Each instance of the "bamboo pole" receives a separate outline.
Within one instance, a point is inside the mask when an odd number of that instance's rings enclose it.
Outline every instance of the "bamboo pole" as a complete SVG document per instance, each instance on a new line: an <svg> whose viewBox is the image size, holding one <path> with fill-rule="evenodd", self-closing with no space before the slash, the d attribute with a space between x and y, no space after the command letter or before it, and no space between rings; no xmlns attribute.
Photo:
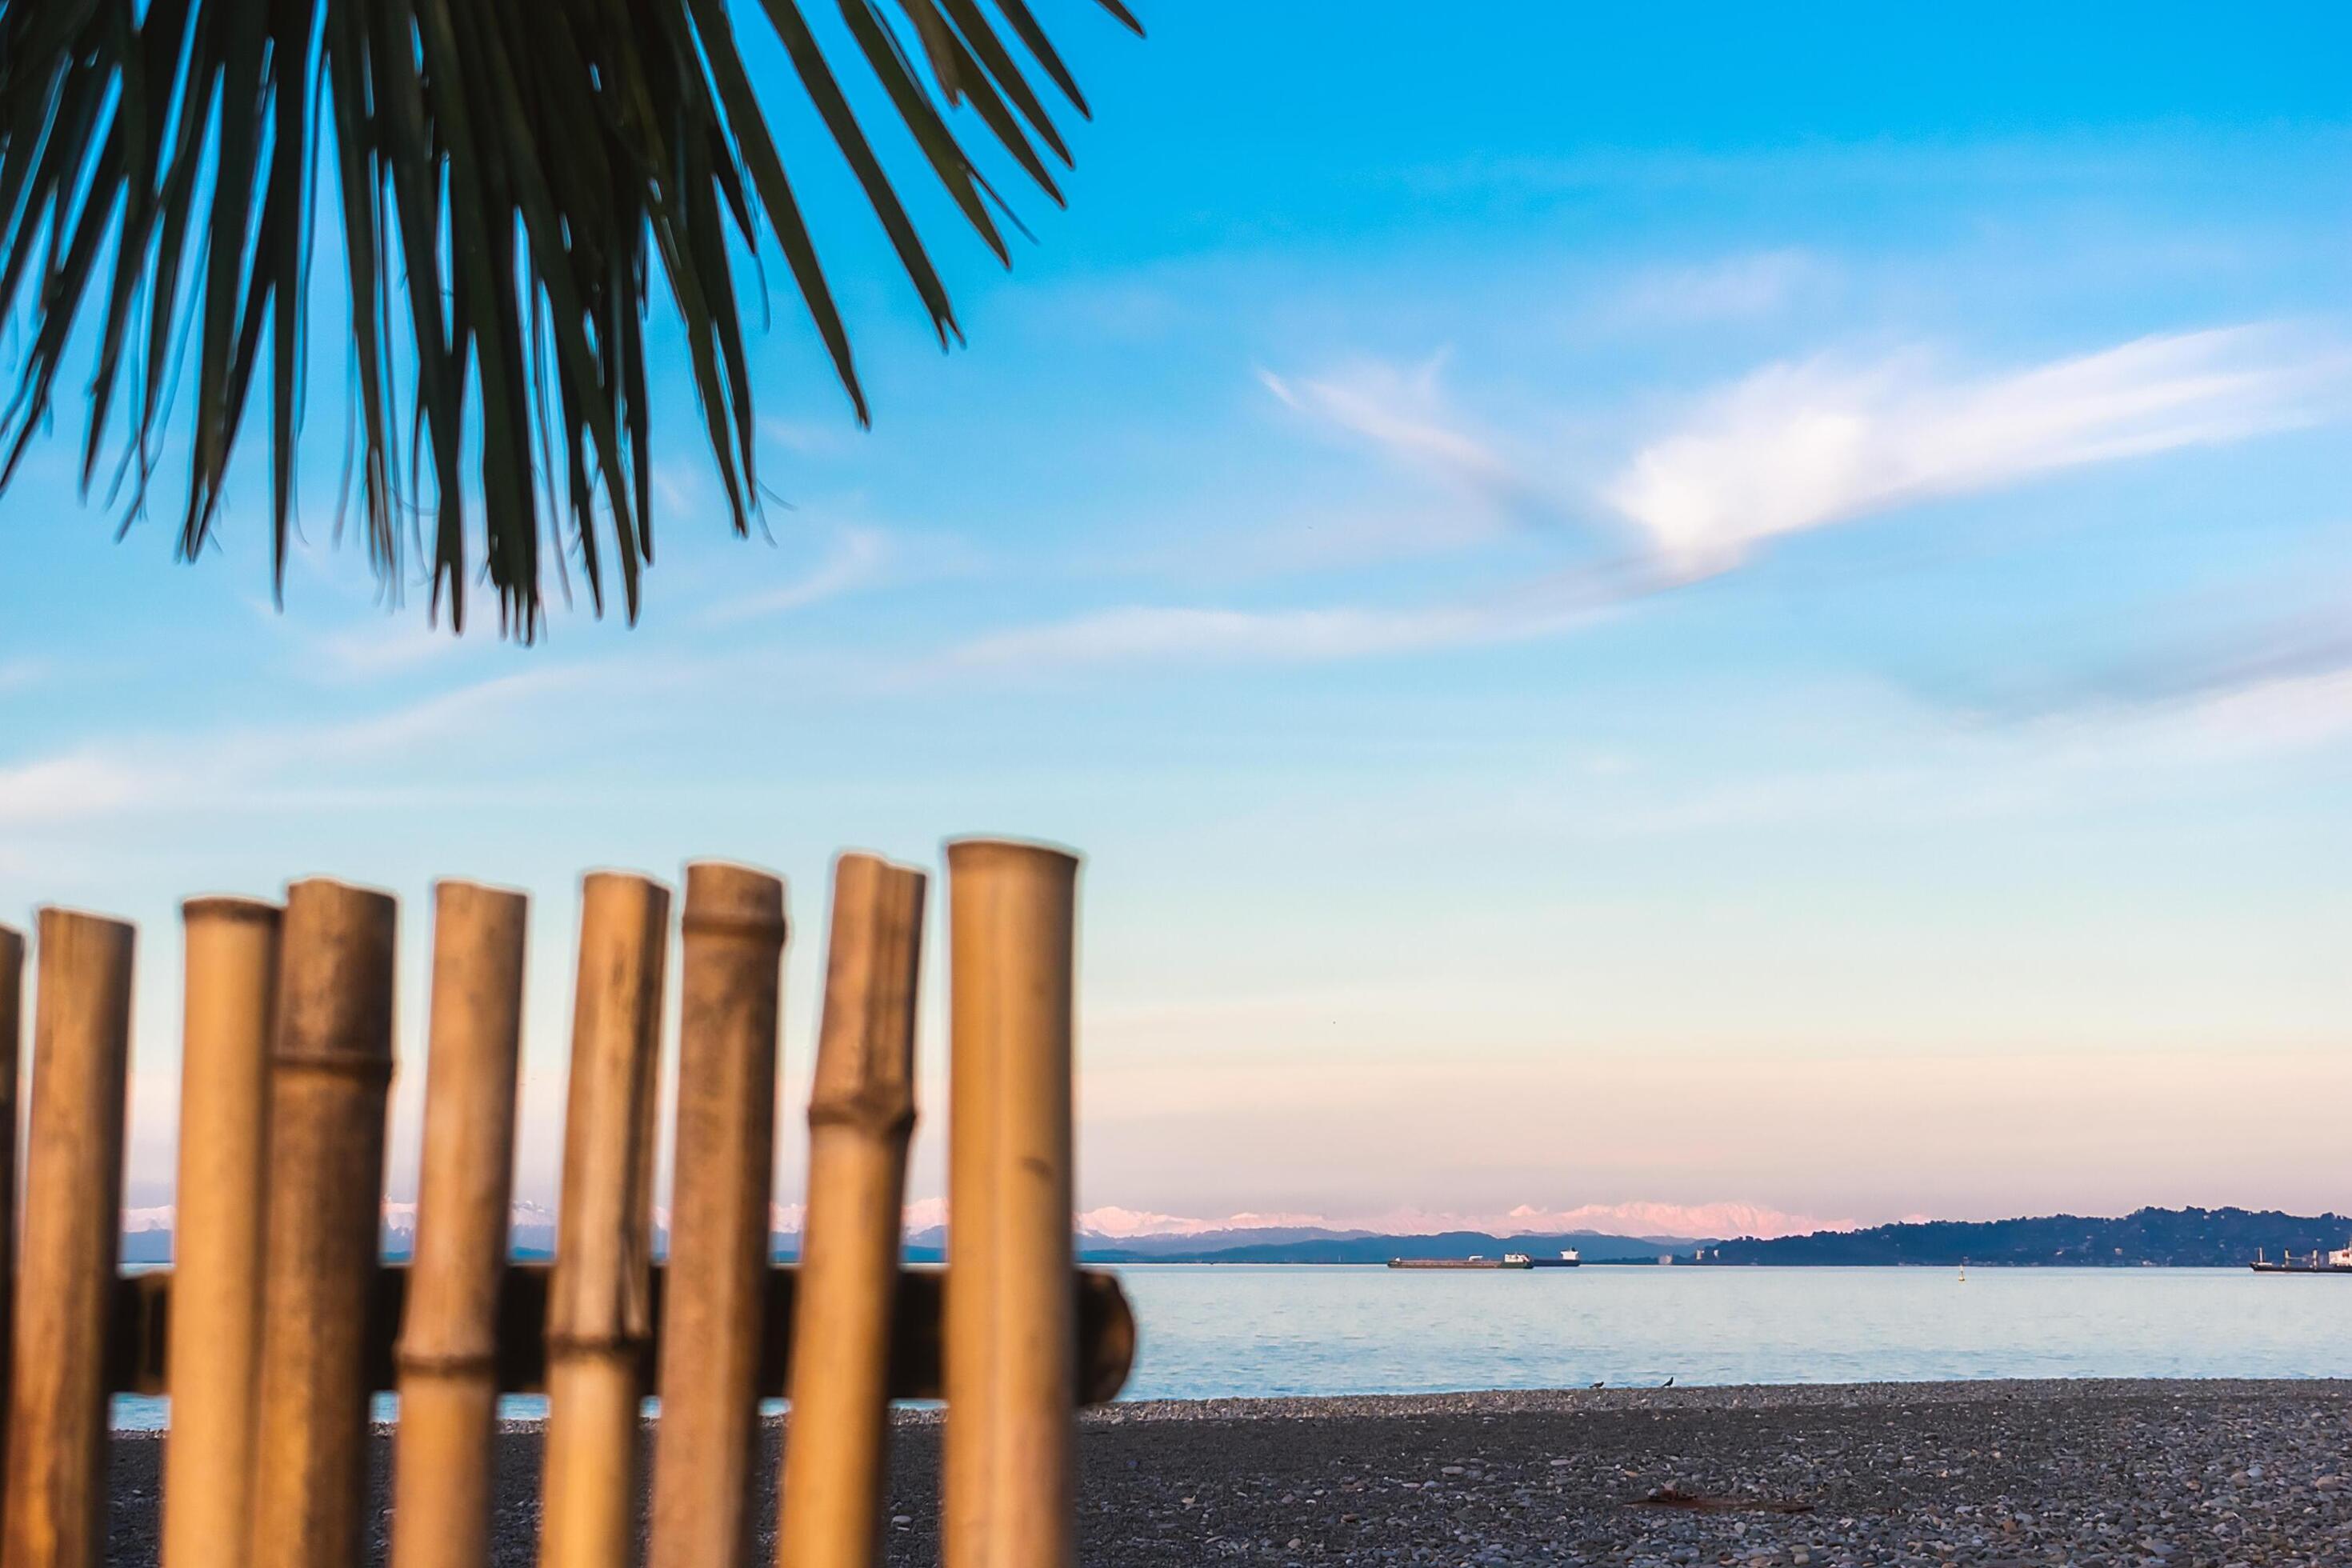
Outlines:
<svg viewBox="0 0 2352 1568"><path fill-rule="evenodd" d="M549 1415L545 1436L541 1562L551 1568L611 1568L631 1561L635 1538L642 1352L651 1332L651 1201L661 1008L667 940L668 890L640 876L596 872L584 879L557 1255L547 1322Z"/></svg>
<svg viewBox="0 0 2352 1568"><path fill-rule="evenodd" d="M0 925L0 1541L5 1541L7 1406L16 1273L16 1165L22 1035L22 980L26 943L20 932Z"/></svg>
<svg viewBox="0 0 2352 1568"><path fill-rule="evenodd" d="M860 1568L876 1562L887 1434L889 1338L899 1271L907 1149L915 1117L912 1077L915 1014L926 878L921 872L863 854L847 854L835 860L824 1008L810 1108L809 1175L790 1357L791 1426L783 1462L779 1561L786 1568Z"/></svg>
<svg viewBox="0 0 2352 1568"><path fill-rule="evenodd" d="M1073 1293L1072 1046L1076 857L1045 847L968 839L949 846L951 971L950 1266L946 1304L943 1562L950 1568L1065 1568L1073 1563L1076 1325Z"/></svg>
<svg viewBox="0 0 2352 1568"><path fill-rule="evenodd" d="M93 1568L104 1552L108 1396L102 1353L118 1250L135 928L126 922L47 908L38 915L39 979L8 1429L8 1506L0 1559L6 1568Z"/></svg>
<svg viewBox="0 0 2352 1568"><path fill-rule="evenodd" d="M262 1329L247 1561L257 1568L337 1568L361 1560L370 1395L365 1362L366 1318L379 1251L387 1100L391 1073L396 901L387 894L313 878L288 887L269 1075L268 1192L265 1204Z"/></svg>
<svg viewBox="0 0 2352 1568"><path fill-rule="evenodd" d="M244 899L207 897L184 903L184 994L178 1168L173 1215L173 1289L169 1328L171 1428L166 1441L162 1558L172 1568L236 1568L244 1562L255 1427L256 1373L262 1321L262 1264L269 1059L282 915L276 905Z"/></svg>
<svg viewBox="0 0 2352 1568"><path fill-rule="evenodd" d="M393 1568L478 1568L488 1563L499 1295L508 1253L528 899L521 894L455 880L436 883L428 1070L415 1239L397 1357L400 1417L395 1433Z"/></svg>
<svg viewBox="0 0 2352 1568"><path fill-rule="evenodd" d="M755 868L702 861L688 867L670 1252L664 1301L650 1562L654 1568L716 1568L742 1562L749 1539L749 1496L756 1451L757 1384L769 1246L781 956L787 935L782 880Z"/></svg>

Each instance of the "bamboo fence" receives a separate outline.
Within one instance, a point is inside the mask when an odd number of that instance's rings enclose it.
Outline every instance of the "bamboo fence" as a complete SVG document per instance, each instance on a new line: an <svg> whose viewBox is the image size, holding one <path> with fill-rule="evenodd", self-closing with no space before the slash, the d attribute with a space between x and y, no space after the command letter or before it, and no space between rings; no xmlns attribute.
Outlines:
<svg viewBox="0 0 2352 1568"><path fill-rule="evenodd" d="M397 1392L389 1543L394 1568L478 1568L490 1560L494 1423L501 1393L545 1394L539 1560L551 1568L618 1568L646 1542L653 1568L737 1564L757 1554L758 1401L789 1394L793 1406L775 1518L779 1559L798 1568L860 1568L877 1560L890 1402L947 1397L943 1555L971 1568L1071 1563L1074 1411L1116 1394L1133 1355L1134 1321L1114 1279L1073 1265L1070 1131L1076 859L1060 852L991 840L950 846L950 1267L907 1270L899 1261L926 877L860 853L836 861L813 1091L803 1262L769 1262L785 888L771 874L715 861L687 868L669 1259L656 1264L654 1181L671 894L646 877L598 872L583 879L554 1263L509 1261L528 905L524 895L452 880L436 885L415 1255L404 1268L380 1256L398 911L390 896L318 879L290 884L282 903L199 898L183 906L185 983L173 1268L117 1275L134 932L126 922L48 909L39 912L21 1225L13 1187L26 944L0 927L0 1568L93 1567L106 1553L108 1394L170 1394L162 1538L168 1568L320 1568L365 1559L370 1398ZM644 1396L658 1389L649 1508L639 1503Z"/></svg>

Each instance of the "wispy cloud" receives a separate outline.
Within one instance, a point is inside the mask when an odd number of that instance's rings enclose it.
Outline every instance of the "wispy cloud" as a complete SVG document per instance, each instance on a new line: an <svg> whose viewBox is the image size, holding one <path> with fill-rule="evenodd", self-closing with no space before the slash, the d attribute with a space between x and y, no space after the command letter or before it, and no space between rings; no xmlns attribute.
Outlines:
<svg viewBox="0 0 2352 1568"><path fill-rule="evenodd" d="M0 693L27 689L40 683L50 673L47 662L39 658L26 657L0 659Z"/></svg>
<svg viewBox="0 0 2352 1568"><path fill-rule="evenodd" d="M1828 290L1839 278L1838 268L1809 250L1780 249L1738 255L1704 262L1660 265L1643 269L1603 297L1600 312L1612 321L1629 327L1706 325L1759 319L1780 312L1804 297Z"/></svg>
<svg viewBox="0 0 2352 1568"><path fill-rule="evenodd" d="M1994 374L1949 377L1924 353L1859 365L1827 357L1769 366L1704 399L1685 424L1643 444L1602 488L1603 500L1643 529L1659 554L1692 575L1730 568L1771 538L1894 510L1924 500L1991 491L2040 475L2189 447L2218 445L2315 422L2341 400L2347 360L2340 349L2314 348L2278 327L2242 327L2139 339L2105 351Z"/></svg>
<svg viewBox="0 0 2352 1568"><path fill-rule="evenodd" d="M314 724L237 729L199 734L131 738L90 744L0 768L0 827L102 819L137 812L216 808L276 798L289 777L316 778L324 769L369 767L391 756L414 761L420 749L465 742L548 696L592 679L589 666L551 664L456 688L361 718Z"/></svg>
<svg viewBox="0 0 2352 1568"><path fill-rule="evenodd" d="M701 617L708 625L729 625L795 611L875 584L884 577L894 557L890 537L878 529L853 526L841 529L828 554L803 575L778 587L727 600L709 607Z"/></svg>
<svg viewBox="0 0 2352 1568"><path fill-rule="evenodd" d="M1088 613L1066 620L983 636L966 642L925 667L929 673L978 672L1034 673L1137 664L1318 663L1541 637L1557 633L1655 588L1648 563L1636 560L1566 570L1514 589L1421 606L1342 606L1244 610L1215 607L1130 605Z"/></svg>
<svg viewBox="0 0 2352 1568"><path fill-rule="evenodd" d="M446 626L432 624L410 608L396 616L305 639L310 657L305 665L306 673L342 680L367 680L405 673L446 658L465 646L463 640Z"/></svg>
<svg viewBox="0 0 2352 1568"><path fill-rule="evenodd" d="M1444 479L1504 510L1550 511L1553 503L1545 485L1507 456L1489 438L1472 432L1447 402L1441 381L1447 356L1442 352L1414 365L1401 367L1376 361L1359 361L1324 375L1293 380L1262 368L1257 374L1263 385L1286 405L1375 448L1391 459Z"/></svg>
<svg viewBox="0 0 2352 1568"><path fill-rule="evenodd" d="M1104 664L1330 661L1557 634L1587 621L1597 609L1738 568L1774 539L1947 497L1992 492L2049 473L2185 447L2223 444L2340 416L2352 356L2271 324L2148 337L2092 353L1990 374L1951 375L1924 351L1860 364L1828 356L1768 366L1699 399L1684 422L1642 441L1598 488L1596 504L1620 512L1638 531L1631 554L1566 570L1510 592L1402 606L1332 605L1254 609L1195 605L1125 605L977 637L936 662L950 668L1035 671ZM1261 370L1260 380L1285 403L1361 438L1398 460L1441 473L1500 503L1565 512L1546 500L1558 479L1515 464L1501 443L1475 433L1447 407L1439 385L1442 355L1403 371L1360 364L1341 374L1296 381Z"/></svg>
<svg viewBox="0 0 2352 1568"><path fill-rule="evenodd" d="M1313 662L1407 650L1458 639L1475 623L1466 612L1449 610L1393 612L1370 609L1298 609L1259 612L1213 608L1128 606L1085 615L1067 621L981 637L950 653L948 664L971 669L1039 671L1106 663L1165 662Z"/></svg>

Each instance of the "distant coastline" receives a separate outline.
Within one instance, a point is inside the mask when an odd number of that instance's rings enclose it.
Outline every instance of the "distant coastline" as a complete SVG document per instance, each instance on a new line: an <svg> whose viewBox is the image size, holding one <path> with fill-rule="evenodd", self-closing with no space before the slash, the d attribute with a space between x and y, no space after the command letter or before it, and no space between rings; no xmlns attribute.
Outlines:
<svg viewBox="0 0 2352 1568"><path fill-rule="evenodd" d="M2256 1259L2340 1248L2352 1239L2352 1216L2333 1213L2303 1217L2277 1211L2145 1208L2123 1216L2051 1215L1979 1222L1916 1222L1768 1239L1637 1237L1594 1232L1546 1234L1454 1231L1411 1235L1298 1227L1224 1230L1187 1236L1113 1237L1080 1233L1078 1259L1093 1264L1379 1265L1394 1258L1436 1258L1576 1249L1589 1266L1969 1267L2242 1268ZM150 1266L170 1262L171 1231L153 1227L124 1233L121 1258L125 1265ZM514 1227L513 1256L543 1260L552 1256L552 1216L538 1215ZM909 1235L903 1257L911 1264L936 1264L945 1259L945 1233L935 1226ZM410 1250L411 1232L390 1226L383 1236L385 1257L402 1260ZM772 1237L772 1255L782 1260L797 1256L799 1236L780 1231Z"/></svg>
<svg viewBox="0 0 2352 1568"><path fill-rule="evenodd" d="M1082 1257L1097 1263L1286 1264L1379 1264L1394 1258L1433 1258L1578 1248L1587 1265L1678 1266L1882 1267L2241 1268L2256 1259L2344 1247L2352 1237L2352 1218L2336 1213L2303 1217L2276 1211L2145 1208L2123 1216L2049 1215L1982 1222L1924 1221L1780 1238L1687 1239L1578 1233L1546 1235L1452 1232L1409 1236L1355 1233L1290 1234L1281 1239L1250 1240L1247 1231L1085 1246Z"/></svg>

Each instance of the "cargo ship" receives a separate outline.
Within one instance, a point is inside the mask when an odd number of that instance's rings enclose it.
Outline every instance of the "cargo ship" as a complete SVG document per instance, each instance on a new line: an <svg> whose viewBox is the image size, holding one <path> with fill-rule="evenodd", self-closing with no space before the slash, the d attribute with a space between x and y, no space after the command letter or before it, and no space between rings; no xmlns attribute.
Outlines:
<svg viewBox="0 0 2352 1568"><path fill-rule="evenodd" d="M1537 1266L1536 1261L1526 1254L1507 1253L1497 1258L1489 1258L1480 1254L1460 1258L1391 1258L1386 1266L1392 1269L1441 1270L1527 1270Z"/></svg>
<svg viewBox="0 0 2352 1568"><path fill-rule="evenodd" d="M2265 1259L2259 1248L2256 1260L2249 1267L2257 1273L2329 1274L2352 1275L2352 1246L2323 1254L2316 1249L2300 1258L2292 1251L2286 1252L2283 1261L2272 1262Z"/></svg>
<svg viewBox="0 0 2352 1568"><path fill-rule="evenodd" d="M1579 1250L1573 1248L1561 1250L1556 1258L1533 1257L1530 1260L1530 1266L1537 1268L1580 1268L1580 1256Z"/></svg>

